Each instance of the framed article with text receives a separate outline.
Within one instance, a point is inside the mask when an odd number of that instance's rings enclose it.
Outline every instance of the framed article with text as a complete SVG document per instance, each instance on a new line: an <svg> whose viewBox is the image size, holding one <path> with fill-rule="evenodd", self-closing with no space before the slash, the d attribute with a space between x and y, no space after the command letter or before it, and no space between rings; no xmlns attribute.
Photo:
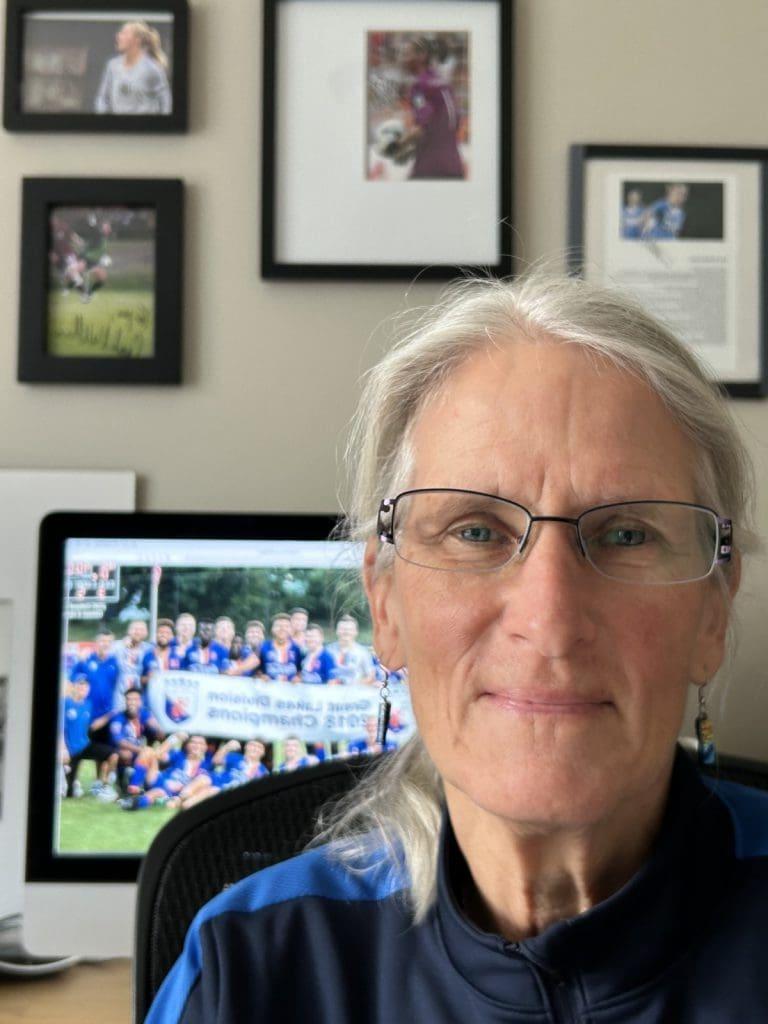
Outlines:
<svg viewBox="0 0 768 1024"><path fill-rule="evenodd" d="M578 145L571 148L569 251L570 268L588 279L611 284L633 295L686 341L731 397L764 397L768 392L768 337L766 333L766 250L768 235L768 149L638 146Z"/></svg>

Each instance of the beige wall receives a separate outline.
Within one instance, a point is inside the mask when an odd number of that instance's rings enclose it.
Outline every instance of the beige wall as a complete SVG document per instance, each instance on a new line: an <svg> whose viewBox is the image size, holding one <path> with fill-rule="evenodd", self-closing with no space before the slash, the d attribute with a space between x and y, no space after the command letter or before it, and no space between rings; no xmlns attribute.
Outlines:
<svg viewBox="0 0 768 1024"><path fill-rule="evenodd" d="M192 0L191 131L178 138L0 134L0 467L132 468L141 476L139 502L144 509L335 510L336 449L357 396L356 379L380 350L382 341L368 338L383 317L436 295L434 285L262 282L258 275L259 215L260 6L252 0ZM517 0L515 54L515 178L518 255L528 260L560 252L565 243L567 146L573 141L745 145L767 145L765 40L768 36L768 7L760 0L643 0ZM187 182L184 385L178 389L31 386L15 383L20 182L23 175L182 176ZM764 567L748 575L743 628L734 681L719 731L724 748L768 758L768 678L765 623L768 592ZM734 402L759 468L761 526L768 526L768 402Z"/></svg>

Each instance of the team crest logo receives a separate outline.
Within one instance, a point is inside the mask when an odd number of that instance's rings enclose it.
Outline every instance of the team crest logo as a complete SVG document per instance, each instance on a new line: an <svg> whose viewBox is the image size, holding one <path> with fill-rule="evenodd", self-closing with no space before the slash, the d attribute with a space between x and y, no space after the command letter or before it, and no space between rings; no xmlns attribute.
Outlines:
<svg viewBox="0 0 768 1024"><path fill-rule="evenodd" d="M197 680L177 677L171 677L165 684L165 712L169 719L176 724L182 724L195 716L198 708L199 684Z"/></svg>

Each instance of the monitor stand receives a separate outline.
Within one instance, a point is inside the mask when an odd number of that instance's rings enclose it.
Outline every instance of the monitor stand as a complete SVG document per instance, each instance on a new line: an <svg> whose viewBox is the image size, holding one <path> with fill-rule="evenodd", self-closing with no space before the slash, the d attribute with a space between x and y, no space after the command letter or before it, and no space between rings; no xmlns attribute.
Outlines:
<svg viewBox="0 0 768 1024"><path fill-rule="evenodd" d="M16 914L0 919L0 976L17 976L30 977L41 976L60 972L75 964L81 959L77 956L38 957L27 952L21 941L22 921L21 915Z"/></svg>

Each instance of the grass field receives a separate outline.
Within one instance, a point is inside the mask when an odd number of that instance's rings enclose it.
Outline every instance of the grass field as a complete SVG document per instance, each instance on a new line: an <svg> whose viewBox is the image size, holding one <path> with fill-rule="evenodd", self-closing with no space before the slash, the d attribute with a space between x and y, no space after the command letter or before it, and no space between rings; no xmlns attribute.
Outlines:
<svg viewBox="0 0 768 1024"><path fill-rule="evenodd" d="M154 354L154 295L151 289L120 290L109 282L104 287L95 292L88 303L81 302L81 293L74 290L65 292L59 289L49 291L47 351L51 355L65 357L132 358L151 358Z"/></svg>
<svg viewBox="0 0 768 1024"><path fill-rule="evenodd" d="M73 798L61 800L60 834L59 851L63 853L92 853L111 852L131 854L144 854L159 830L179 812L156 806L136 811L125 811L117 804L103 803L88 795L91 784L95 778L95 764L85 760L80 767L78 778L86 795L78 799Z"/></svg>
<svg viewBox="0 0 768 1024"><path fill-rule="evenodd" d="M77 775L84 792L83 797L62 799L60 805L59 852L64 853L94 853L110 852L130 854L145 854L155 835L165 824L180 811L156 805L134 811L125 811L116 803L104 803L89 795L91 785L96 779L96 767L94 761L82 761ZM283 744L278 741L273 744L274 764L278 764L284 759ZM346 743L340 743L340 749L346 750ZM330 745L326 745L326 753L330 755Z"/></svg>

